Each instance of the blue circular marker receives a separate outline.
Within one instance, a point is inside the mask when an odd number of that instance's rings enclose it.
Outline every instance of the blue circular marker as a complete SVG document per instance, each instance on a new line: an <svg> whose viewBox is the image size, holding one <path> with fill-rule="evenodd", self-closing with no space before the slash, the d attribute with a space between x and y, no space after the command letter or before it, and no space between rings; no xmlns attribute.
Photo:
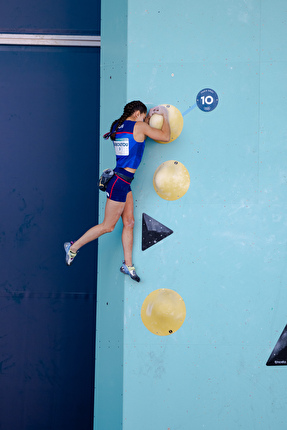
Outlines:
<svg viewBox="0 0 287 430"><path fill-rule="evenodd" d="M207 88L200 91L197 96L196 101L198 108L205 112L209 112L213 110L217 107L218 103L218 96L217 94L214 90Z"/></svg>

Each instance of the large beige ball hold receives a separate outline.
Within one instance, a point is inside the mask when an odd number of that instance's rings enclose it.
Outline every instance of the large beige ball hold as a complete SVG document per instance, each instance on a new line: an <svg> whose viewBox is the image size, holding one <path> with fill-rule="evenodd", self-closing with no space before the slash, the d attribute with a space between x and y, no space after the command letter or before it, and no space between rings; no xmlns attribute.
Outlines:
<svg viewBox="0 0 287 430"><path fill-rule="evenodd" d="M162 144L168 143L173 141L181 134L183 127L183 117L180 111L175 107L171 105L167 104L163 104L160 106L164 106L167 108L168 114L168 118L170 126L171 132L171 137L169 141L169 142L156 141L159 143L164 143ZM155 114L150 118L149 125L154 128L161 129L163 123L163 119L162 115L156 114Z"/></svg>
<svg viewBox="0 0 287 430"><path fill-rule="evenodd" d="M163 124L163 116L158 114L153 114L150 119L149 124L152 128L161 129Z"/></svg>
<svg viewBox="0 0 287 430"><path fill-rule="evenodd" d="M182 197L187 191L190 185L190 176L185 166L181 163L172 159L161 164L156 170L153 177L153 185L155 190L160 197L166 200L176 200Z"/></svg>
<svg viewBox="0 0 287 430"><path fill-rule="evenodd" d="M183 298L175 291L170 289L162 288L150 293L144 301L141 310L141 318L143 323L149 331L158 336L166 336L176 332L182 325L186 316L186 307Z"/></svg>

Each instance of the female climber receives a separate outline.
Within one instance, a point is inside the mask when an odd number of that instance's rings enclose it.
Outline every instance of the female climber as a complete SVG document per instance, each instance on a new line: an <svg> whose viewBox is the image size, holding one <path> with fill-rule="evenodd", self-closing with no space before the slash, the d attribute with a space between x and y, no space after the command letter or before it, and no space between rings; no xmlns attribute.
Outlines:
<svg viewBox="0 0 287 430"><path fill-rule="evenodd" d="M124 259L120 271L128 275L134 280L138 282L140 281L132 261L133 235L134 222L133 207L133 197L130 185L134 177L134 175L141 162L145 146L145 141L146 137L156 140L166 142L170 141L170 126L169 126L167 109L162 106L158 106L151 109L147 116L147 108L141 101L132 101L125 106L122 116L113 122L109 132L103 137L106 139L110 138L113 142L116 156L116 166L114 170L115 174L109 181L106 189L107 199L105 209L105 213L103 222L91 228L75 242L65 242L64 247L66 254L66 263L69 267L74 260L80 248L86 244L98 238L105 233L112 232L121 216L123 223L122 240ZM155 113L163 116L163 123L161 129L152 128L149 124L150 117Z"/></svg>

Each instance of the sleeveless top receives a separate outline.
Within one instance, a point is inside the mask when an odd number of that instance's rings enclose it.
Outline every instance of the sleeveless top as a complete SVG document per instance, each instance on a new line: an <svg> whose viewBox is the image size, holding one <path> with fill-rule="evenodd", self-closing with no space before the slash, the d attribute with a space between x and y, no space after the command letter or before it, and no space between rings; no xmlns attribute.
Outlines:
<svg viewBox="0 0 287 430"><path fill-rule="evenodd" d="M134 141L133 133L134 127L137 122L126 120L118 129L116 133L115 139L113 142L115 150L116 156L116 167L123 168L128 167L133 169L137 169L142 159L145 147L145 141L141 142ZM117 124L114 125L113 129L115 129Z"/></svg>

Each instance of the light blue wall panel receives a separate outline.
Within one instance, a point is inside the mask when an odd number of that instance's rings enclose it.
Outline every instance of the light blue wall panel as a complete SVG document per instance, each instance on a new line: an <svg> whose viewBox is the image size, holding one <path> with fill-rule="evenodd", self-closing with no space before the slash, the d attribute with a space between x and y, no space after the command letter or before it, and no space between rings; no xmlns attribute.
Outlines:
<svg viewBox="0 0 287 430"><path fill-rule="evenodd" d="M226 59L234 61L245 61L259 55L258 46L260 38L260 0L236 1L220 0L216 2L216 6L211 0L186 2L185 0L179 0L175 2L169 2L146 0L143 5L139 3L134 5L129 1L129 36L128 40L129 54L129 63L158 62L158 66L174 61L178 62L221 61Z"/></svg>
<svg viewBox="0 0 287 430"><path fill-rule="evenodd" d="M190 191L193 195L192 202L204 202L215 203L221 201L236 202L240 198L256 198L256 193L258 186L258 148L259 144L258 125L259 121L258 104L258 97L260 89L259 80L259 64L247 64L237 63L231 66L224 64L215 65L218 72L216 77L210 77L210 69L213 65L207 68L199 64L180 66L174 63L167 66L164 71L158 72L158 85L147 93L146 97L149 102L154 98L156 103L172 103L183 113L195 103L196 96L200 90L207 87L216 88L220 98L219 104L215 111L208 114L196 108L184 116L184 127L182 133L178 139L170 145L158 145L149 141L143 161L157 167L159 160L178 158L178 162L184 160L192 176L192 183ZM148 76L149 70L149 65L144 65L139 69L144 76ZM227 174L231 183L229 187L225 187ZM249 105L248 114L245 105ZM136 79L136 71L132 78Z"/></svg>
<svg viewBox="0 0 287 430"><path fill-rule="evenodd" d="M124 277L119 270L122 260L121 235L121 227L119 224L112 235L107 235L99 239L98 268L97 315L96 354L95 395L95 409L94 426L95 430L121 429L123 401L123 330L124 296L123 289ZM101 37L101 102L100 125L101 136L109 130L112 121L120 115L126 100L127 37L127 5L113 0L104 0L101 7L102 18ZM101 138L100 143L100 170L114 167L115 157L112 143ZM103 221L106 198L104 193L99 192L99 221Z"/></svg>
<svg viewBox="0 0 287 430"><path fill-rule="evenodd" d="M208 86L219 94L219 105L213 112L205 113L196 107L184 116L184 126L181 136L171 144L161 145L148 140L144 157L133 184L136 223L134 259L143 281L138 286L126 279L125 289L123 429L128 430L138 429L165 430L210 428L214 430L231 429L284 429L286 404L286 367L266 367L266 362L286 323L287 276L286 269L286 126L284 105L286 100L286 10L284 1L206 1L179 2L174 3L161 1L140 3L129 2L128 25L127 100L139 98L151 106L161 103L172 103L183 113L194 104L197 93ZM142 323L140 313L143 301L150 292L161 287L174 289L183 297L187 310L186 322L178 332L163 338L151 334ZM171 159L179 160L189 169L191 184L188 193L178 201L166 202L155 193L152 182L154 171L162 162ZM143 211L175 231L171 236L145 251L141 251L141 218Z"/></svg>
<svg viewBox="0 0 287 430"><path fill-rule="evenodd" d="M154 430L185 430L205 428L214 430L267 429L285 430L286 388L286 367L266 367L266 362L286 323L287 278L286 267L287 204L286 193L286 121L285 117L287 60L286 35L287 16L285 1L255 0L184 1L168 2L161 0L119 4L112 0L103 4L102 27L102 87L101 128L102 134L108 130L111 121L120 114L124 104L133 99L141 99L150 107L160 103L169 103L177 107L184 114L184 126L181 136L174 142L163 146L148 139L143 160L134 180L135 217L134 262L142 279L139 285L119 273L121 224L110 237L99 240L98 323L95 429ZM183 326L171 336L159 337L149 332L140 319L141 306L149 293L163 287L176 290L185 300L187 315ZM154 171L161 163L171 159L181 161L190 172L191 184L188 193L177 201L165 201L155 193L152 182ZM172 235L143 252L141 248L141 220L143 211L173 230ZM194 107L197 92L208 87L216 91L219 97L218 107L209 114ZM101 153L101 168L111 167L114 157L112 147L103 141ZM105 199L101 194L100 205L103 214Z"/></svg>
<svg viewBox="0 0 287 430"><path fill-rule="evenodd" d="M282 203L286 198L286 188L287 178L286 159L287 151L286 147L287 129L287 125L283 115L282 106L286 106L287 96L287 89L286 72L287 60L285 61L268 61L263 63L261 67L260 115L260 187L266 198L274 203Z"/></svg>
<svg viewBox="0 0 287 430"><path fill-rule="evenodd" d="M261 48L260 55L262 61L270 61L270 60L282 62L287 60L287 47L285 42L286 38L286 17L285 2L282 0L277 0L273 2L266 0L261 0Z"/></svg>

